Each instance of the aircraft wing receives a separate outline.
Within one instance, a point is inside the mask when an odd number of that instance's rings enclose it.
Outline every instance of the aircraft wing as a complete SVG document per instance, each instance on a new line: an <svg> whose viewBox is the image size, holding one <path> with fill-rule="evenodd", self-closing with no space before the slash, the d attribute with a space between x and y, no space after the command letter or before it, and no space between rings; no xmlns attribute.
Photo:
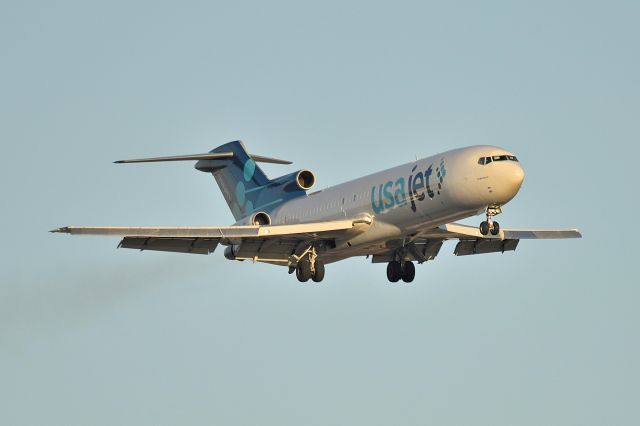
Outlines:
<svg viewBox="0 0 640 426"><path fill-rule="evenodd" d="M422 236L441 236L447 239L454 239L475 238L499 240L522 239L552 239L581 238L580 232L576 229L552 230L511 229L500 229L499 235L489 235L485 236L480 233L478 228L471 226L454 223L451 223L420 234Z"/></svg>
<svg viewBox="0 0 640 426"><path fill-rule="evenodd" d="M69 226L55 229L51 231L76 235L95 235L124 237L117 247L122 248L203 254L213 253L218 244L229 245L241 245L247 252L248 258L253 258L256 252L267 253L276 261L285 260L302 243L323 240L329 240L364 231L371 223L370 219L352 219L346 220L280 225L209 227L114 227L92 226Z"/></svg>
<svg viewBox="0 0 640 426"><path fill-rule="evenodd" d="M459 240L454 250L454 254L459 256L511 251L515 250L521 239L549 239L582 238L580 232L575 229L552 230L514 229L501 229L498 235L482 235L477 227L452 223L423 231L416 235L408 245L405 241L406 256L410 260L414 260L421 263L436 258L445 240ZM395 251L400 247L396 247L392 250L373 254L373 263L388 262L394 259Z"/></svg>

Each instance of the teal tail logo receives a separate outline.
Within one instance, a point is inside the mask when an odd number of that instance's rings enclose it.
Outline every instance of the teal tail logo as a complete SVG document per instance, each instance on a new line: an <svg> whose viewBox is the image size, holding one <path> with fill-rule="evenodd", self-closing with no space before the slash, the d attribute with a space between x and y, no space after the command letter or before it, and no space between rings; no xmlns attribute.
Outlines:
<svg viewBox="0 0 640 426"><path fill-rule="evenodd" d="M250 182L254 176L256 168L256 162L250 158L244 163L242 176L244 180L238 180L235 189L235 193L236 201L233 206L232 210L235 216L241 216L250 214L254 211L254 207L252 201L247 199L246 195L247 195L246 183Z"/></svg>

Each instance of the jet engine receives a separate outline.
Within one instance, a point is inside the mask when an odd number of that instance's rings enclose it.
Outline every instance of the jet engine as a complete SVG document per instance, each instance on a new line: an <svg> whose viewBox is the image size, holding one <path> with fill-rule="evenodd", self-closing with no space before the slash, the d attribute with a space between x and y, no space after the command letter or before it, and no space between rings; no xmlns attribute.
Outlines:
<svg viewBox="0 0 640 426"><path fill-rule="evenodd" d="M254 225L270 225L271 223L271 219L269 215L267 213L263 212L257 212L255 213L254 213L251 219L251 224Z"/></svg>
<svg viewBox="0 0 640 426"><path fill-rule="evenodd" d="M300 189L307 190L311 188L315 183L316 179L314 173L309 170L304 169L297 172L295 181L297 185Z"/></svg>

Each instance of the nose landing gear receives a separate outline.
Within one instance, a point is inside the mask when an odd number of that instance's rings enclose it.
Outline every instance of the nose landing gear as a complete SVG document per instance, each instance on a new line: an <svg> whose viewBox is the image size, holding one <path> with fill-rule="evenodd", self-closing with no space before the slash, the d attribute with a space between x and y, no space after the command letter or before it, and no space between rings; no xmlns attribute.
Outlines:
<svg viewBox="0 0 640 426"><path fill-rule="evenodd" d="M479 227L480 234L487 236L490 232L494 236L499 234L500 228L499 222L493 221L493 216L501 213L501 209L500 206L488 206L486 212L486 216L487 220L482 222Z"/></svg>
<svg viewBox="0 0 640 426"><path fill-rule="evenodd" d="M487 221L482 221L479 227L479 230L482 235L487 235L490 233L493 235L498 235L500 227L499 223L494 221L489 220Z"/></svg>

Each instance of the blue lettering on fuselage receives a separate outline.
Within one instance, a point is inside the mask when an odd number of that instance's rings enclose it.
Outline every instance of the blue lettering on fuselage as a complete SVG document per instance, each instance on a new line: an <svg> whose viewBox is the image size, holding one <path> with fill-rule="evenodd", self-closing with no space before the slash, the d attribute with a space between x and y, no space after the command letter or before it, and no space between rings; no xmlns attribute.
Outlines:
<svg viewBox="0 0 640 426"><path fill-rule="evenodd" d="M416 165L412 168L411 173L406 180L403 177L372 187L371 192L371 205L374 213L381 213L395 207L399 207L409 204L412 211L416 213L417 209L416 202L425 200L427 196L432 200L435 195L431 187L430 179L433 173L433 164L430 164L426 171L420 171L416 172L418 165Z"/></svg>

